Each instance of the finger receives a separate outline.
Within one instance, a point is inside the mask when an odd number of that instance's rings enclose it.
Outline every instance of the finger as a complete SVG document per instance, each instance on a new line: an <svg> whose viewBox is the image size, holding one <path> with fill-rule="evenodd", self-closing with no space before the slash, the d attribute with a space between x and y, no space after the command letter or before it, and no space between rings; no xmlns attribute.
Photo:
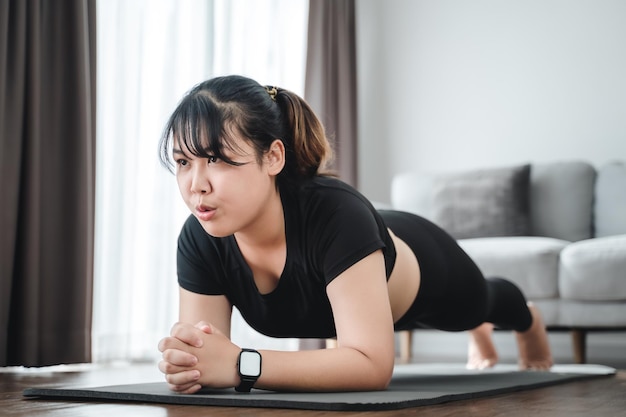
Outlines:
<svg viewBox="0 0 626 417"><path fill-rule="evenodd" d="M224 334L216 327L210 323L204 322L205 321L200 321L193 327L195 327L207 334L211 334L222 335Z"/></svg>
<svg viewBox="0 0 626 417"><path fill-rule="evenodd" d="M164 352L164 351L169 349L188 350L189 346L188 344L174 337L165 337L159 341L158 348L160 352Z"/></svg>
<svg viewBox="0 0 626 417"><path fill-rule="evenodd" d="M158 368L162 373L167 374L173 374L189 370L193 368L197 363L197 360L189 362L195 362L196 364L182 365L177 364L169 361L165 359L158 362Z"/></svg>
<svg viewBox="0 0 626 417"><path fill-rule="evenodd" d="M200 372L197 370L189 370L185 371L172 374L166 374L165 378L168 384L175 386L184 387L189 387L194 384L197 384L200 377Z"/></svg>
<svg viewBox="0 0 626 417"><path fill-rule="evenodd" d="M210 324L203 321L201 321L197 323L193 326L196 328L203 331L204 333L211 334L212 332L212 327Z"/></svg>
<svg viewBox="0 0 626 417"><path fill-rule="evenodd" d="M203 322L205 321L199 321L194 327L202 331L207 334L221 334L218 329L213 326L209 323Z"/></svg>
<svg viewBox="0 0 626 417"><path fill-rule="evenodd" d="M183 342L194 347L200 348L203 344L203 341L199 333L199 329L195 328L195 327L185 323L178 323L173 326L170 335Z"/></svg>
<svg viewBox="0 0 626 417"><path fill-rule="evenodd" d="M160 352L164 352L165 350L169 348L170 343L169 342L167 339L171 339L168 337L161 339L158 344L158 349Z"/></svg>
<svg viewBox="0 0 626 417"><path fill-rule="evenodd" d="M199 391L202 387L200 384L194 383L190 383L192 384L180 385L176 385L168 384L170 390L176 392L180 394L193 394Z"/></svg>
<svg viewBox="0 0 626 417"><path fill-rule="evenodd" d="M198 358L194 355L190 353L176 349L167 349L163 352L162 357L164 361L171 364L175 366L184 367L191 367L195 366L198 362Z"/></svg>

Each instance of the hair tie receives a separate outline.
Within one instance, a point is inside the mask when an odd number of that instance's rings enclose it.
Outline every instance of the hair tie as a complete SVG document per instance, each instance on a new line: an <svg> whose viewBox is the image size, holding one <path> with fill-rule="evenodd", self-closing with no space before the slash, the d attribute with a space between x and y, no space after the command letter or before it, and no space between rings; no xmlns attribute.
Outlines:
<svg viewBox="0 0 626 417"><path fill-rule="evenodd" d="M274 86L270 88L269 86L265 86L265 89L270 96L270 98L274 101L276 101L276 97L278 93L278 91L276 87Z"/></svg>

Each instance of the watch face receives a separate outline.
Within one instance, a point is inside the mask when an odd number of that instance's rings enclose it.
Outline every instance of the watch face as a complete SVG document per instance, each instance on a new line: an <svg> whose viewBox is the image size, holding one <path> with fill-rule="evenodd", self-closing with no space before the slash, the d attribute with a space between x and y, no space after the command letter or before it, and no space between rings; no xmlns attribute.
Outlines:
<svg viewBox="0 0 626 417"><path fill-rule="evenodd" d="M239 371L241 375L245 376L256 377L260 376L261 370L261 357L258 352L242 351L240 355L239 366Z"/></svg>

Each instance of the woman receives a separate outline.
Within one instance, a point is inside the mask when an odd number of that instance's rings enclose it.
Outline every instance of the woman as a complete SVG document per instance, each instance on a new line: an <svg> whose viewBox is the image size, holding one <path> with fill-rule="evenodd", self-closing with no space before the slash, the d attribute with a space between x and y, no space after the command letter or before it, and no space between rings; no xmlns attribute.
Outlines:
<svg viewBox="0 0 626 417"><path fill-rule="evenodd" d="M498 357L490 337L494 325L516 331L522 369L548 369L552 363L546 332L538 311L527 303L518 288L503 279L485 279L476 266L449 235L428 221L408 213L376 210L359 192L323 171L332 153L322 125L305 101L290 91L274 87L264 87L245 77L231 76L212 79L195 87L185 96L168 121L160 146L162 162L174 168L182 197L192 213L182 229L178 244L177 265L180 288L180 320L158 345L163 358L159 365L173 391L192 394L204 386L218 388L233 387L242 392L251 388L310 391L381 390L388 386L394 363L394 329L431 328L454 331L471 330L468 366L477 369L495 365ZM260 332L273 337L337 338L337 348L291 352L243 350L229 340L232 307L236 305L247 322Z"/></svg>

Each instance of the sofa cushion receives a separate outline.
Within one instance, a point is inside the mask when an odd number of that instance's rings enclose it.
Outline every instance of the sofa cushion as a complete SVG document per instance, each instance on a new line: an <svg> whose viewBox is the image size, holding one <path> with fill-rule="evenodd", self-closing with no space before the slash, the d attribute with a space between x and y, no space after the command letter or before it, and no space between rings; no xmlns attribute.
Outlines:
<svg viewBox="0 0 626 417"><path fill-rule="evenodd" d="M507 236L519 236L529 234L529 200L530 164L520 166L472 170L461 172L433 174L402 174L395 177L392 186L392 203L395 208L416 213L427 218L440 226L456 238Z"/></svg>
<svg viewBox="0 0 626 417"><path fill-rule="evenodd" d="M544 236L571 241L576 241L592 237L592 215L596 172L593 166L585 162L578 161L533 164L531 172L530 206L531 234L537 236Z"/></svg>
<svg viewBox="0 0 626 417"><path fill-rule="evenodd" d="M528 299L546 299L558 297L558 274L559 254L570 242L551 238L523 236L524 237L504 237L461 239L458 243L476 263L486 277L499 277L507 279L519 286Z"/></svg>
<svg viewBox="0 0 626 417"><path fill-rule="evenodd" d="M626 300L626 234L622 235L590 239L572 243L562 250L559 271L559 288L562 298L566 299L592 301L600 300L609 301Z"/></svg>
<svg viewBox="0 0 626 417"><path fill-rule="evenodd" d="M615 162L604 165L598 170L595 191L594 216L595 236L599 237L622 234L626 234L626 164Z"/></svg>
<svg viewBox="0 0 626 417"><path fill-rule="evenodd" d="M588 301L566 300L561 299L559 303L559 316L558 325L563 327L574 328L603 328L607 329L614 328L626 328L626 303L619 301Z"/></svg>
<svg viewBox="0 0 626 417"><path fill-rule="evenodd" d="M585 301L554 299L532 301L538 307L541 312L544 323L549 328L598 328L602 329L621 328L626 328L626 303L619 301Z"/></svg>

